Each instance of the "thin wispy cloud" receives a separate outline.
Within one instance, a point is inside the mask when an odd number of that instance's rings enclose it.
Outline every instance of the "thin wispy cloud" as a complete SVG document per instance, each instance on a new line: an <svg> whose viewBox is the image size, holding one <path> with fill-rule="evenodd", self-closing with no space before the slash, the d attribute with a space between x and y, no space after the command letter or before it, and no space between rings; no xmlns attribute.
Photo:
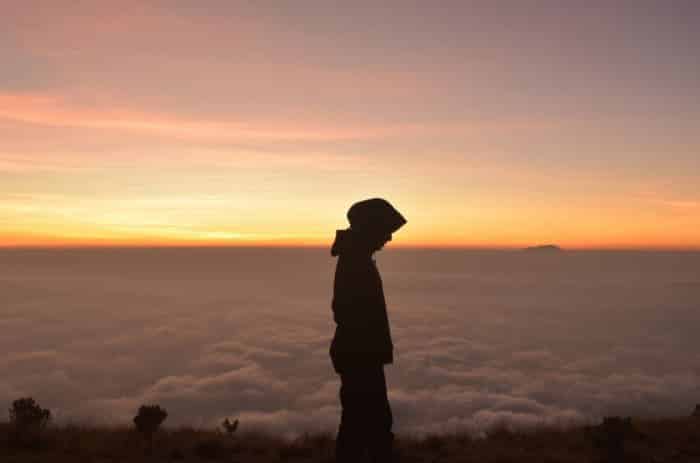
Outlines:
<svg viewBox="0 0 700 463"><path fill-rule="evenodd" d="M226 141L265 140L279 141L310 140L341 140L378 137L389 134L395 134L410 128L403 127L343 129L338 127L310 127L304 128L286 127L272 128L267 124L260 123L255 125L244 122L208 121L178 118L162 114L151 114L134 111L125 111L109 109L78 109L65 104L60 97L27 97L12 95L0 95L0 117L22 123L60 127L73 127L87 129L96 129L147 132L176 138L193 139L210 139Z"/></svg>

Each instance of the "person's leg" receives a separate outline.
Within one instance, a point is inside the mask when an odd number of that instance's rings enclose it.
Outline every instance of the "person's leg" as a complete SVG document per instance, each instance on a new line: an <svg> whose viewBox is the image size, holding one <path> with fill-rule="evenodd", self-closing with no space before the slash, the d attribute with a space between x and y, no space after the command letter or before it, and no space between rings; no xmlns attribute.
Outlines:
<svg viewBox="0 0 700 463"><path fill-rule="evenodd" d="M358 463L365 452L364 427L364 411L365 407L364 400L364 376L361 371L351 370L340 374L341 381L340 396L341 407L342 407L340 424L336 440L336 462L341 463L349 462Z"/></svg>
<svg viewBox="0 0 700 463"><path fill-rule="evenodd" d="M369 427L369 441L368 443L372 462L378 462L388 463L392 462L393 444L394 436L392 432L393 418L391 408L388 399L386 381L383 366L372 370L367 377L367 399L371 416L368 420Z"/></svg>

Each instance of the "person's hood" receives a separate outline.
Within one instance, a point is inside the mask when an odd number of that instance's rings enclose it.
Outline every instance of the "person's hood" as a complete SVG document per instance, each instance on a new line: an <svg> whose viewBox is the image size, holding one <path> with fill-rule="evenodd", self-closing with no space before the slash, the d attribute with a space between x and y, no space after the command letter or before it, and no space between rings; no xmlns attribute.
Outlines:
<svg viewBox="0 0 700 463"><path fill-rule="evenodd" d="M331 249L331 255L335 257L346 254L353 254L357 248L357 238L349 228L344 230L337 230L335 240Z"/></svg>
<svg viewBox="0 0 700 463"><path fill-rule="evenodd" d="M407 223L405 217L387 201L381 198L374 198L365 200L353 204L347 213L347 217L352 229L360 231L384 234L390 234L395 232Z"/></svg>

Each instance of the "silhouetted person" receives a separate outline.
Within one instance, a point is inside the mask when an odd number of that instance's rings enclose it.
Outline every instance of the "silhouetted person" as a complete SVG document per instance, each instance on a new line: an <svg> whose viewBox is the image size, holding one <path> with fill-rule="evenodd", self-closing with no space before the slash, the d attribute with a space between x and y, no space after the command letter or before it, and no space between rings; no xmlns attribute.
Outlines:
<svg viewBox="0 0 700 463"><path fill-rule="evenodd" d="M404 217L385 200L375 198L354 204L347 213L351 228L337 231L331 254L338 257L335 277L332 307L335 321L337 325L330 349L330 354L334 368L341 378L340 398L342 413L336 444L336 461L358 463L366 452L373 462L391 462L393 435L392 430L393 418L387 395L384 365L393 362L393 347L381 279L372 255L392 239L392 234L406 223Z"/></svg>

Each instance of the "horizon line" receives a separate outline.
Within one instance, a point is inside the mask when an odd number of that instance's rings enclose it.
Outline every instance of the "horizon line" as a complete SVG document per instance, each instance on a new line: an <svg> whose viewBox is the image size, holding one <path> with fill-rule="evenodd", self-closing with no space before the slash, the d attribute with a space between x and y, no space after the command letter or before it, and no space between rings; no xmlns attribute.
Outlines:
<svg viewBox="0 0 700 463"><path fill-rule="evenodd" d="M28 244L10 245L0 244L0 251L15 250L84 250L115 249L330 249L332 242L325 244L314 243L300 244L289 243L227 244L216 243L212 244L172 243L165 244L159 243L148 244L128 243L52 244ZM485 245L397 244L393 244L384 248L383 250L425 250L448 251L521 251L543 245ZM556 245L560 249L556 252L654 252L689 253L700 252L700 247L664 246L577 246L567 247Z"/></svg>

